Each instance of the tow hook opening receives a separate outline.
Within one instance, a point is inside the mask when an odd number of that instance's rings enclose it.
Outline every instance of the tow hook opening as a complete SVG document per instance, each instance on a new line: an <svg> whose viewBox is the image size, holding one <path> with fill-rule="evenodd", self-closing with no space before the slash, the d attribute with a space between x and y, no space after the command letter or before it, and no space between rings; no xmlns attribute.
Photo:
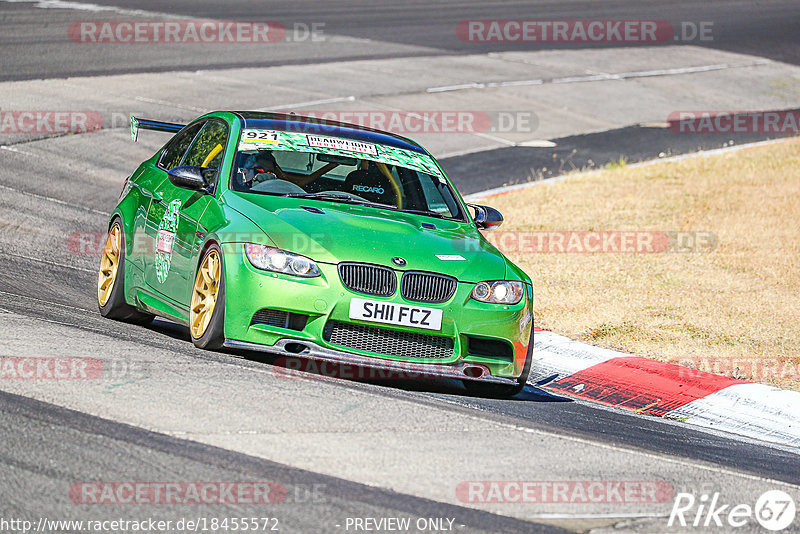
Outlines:
<svg viewBox="0 0 800 534"><path fill-rule="evenodd" d="M480 378L484 376L484 370L482 367L474 366L470 366L464 368L463 372L465 376L472 378Z"/></svg>
<svg viewBox="0 0 800 534"><path fill-rule="evenodd" d="M305 352L309 350L307 346L301 343L291 342L284 345L284 350L293 354L299 354Z"/></svg>

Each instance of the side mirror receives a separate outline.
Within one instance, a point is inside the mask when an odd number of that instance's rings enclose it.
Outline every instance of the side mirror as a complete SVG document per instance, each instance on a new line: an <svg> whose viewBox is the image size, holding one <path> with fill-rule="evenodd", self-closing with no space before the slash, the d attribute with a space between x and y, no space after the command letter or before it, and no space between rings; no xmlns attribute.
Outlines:
<svg viewBox="0 0 800 534"><path fill-rule="evenodd" d="M178 187L191 190L207 192L208 184L203 174L204 168L196 166L179 166L168 171L168 177L171 183Z"/></svg>
<svg viewBox="0 0 800 534"><path fill-rule="evenodd" d="M502 223L504 219L501 213L492 207L473 204L467 204L476 211L473 219L476 225L479 230L492 230L498 228Z"/></svg>

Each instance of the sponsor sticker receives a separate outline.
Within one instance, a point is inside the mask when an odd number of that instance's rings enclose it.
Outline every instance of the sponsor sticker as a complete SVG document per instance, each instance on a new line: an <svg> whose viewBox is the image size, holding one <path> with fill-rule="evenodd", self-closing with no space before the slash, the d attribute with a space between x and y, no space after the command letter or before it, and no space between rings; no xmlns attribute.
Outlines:
<svg viewBox="0 0 800 534"><path fill-rule="evenodd" d="M357 154L361 154L363 159L379 162L389 165L395 165L408 168L437 177L442 183L446 183L441 170L429 155L414 151L393 147L334 137L311 135L290 131L278 131L250 129L245 131L238 147L239 151L250 151L262 149L267 147L271 150L327 154L352 157Z"/></svg>
<svg viewBox="0 0 800 534"><path fill-rule="evenodd" d="M165 230L161 230L158 235L157 249L159 253L167 254L171 254L173 246L175 237L175 232L170 232Z"/></svg>
<svg viewBox="0 0 800 534"><path fill-rule="evenodd" d="M444 261L467 261L465 260L467 259L460 255L456 254L437 254L436 257L441 260Z"/></svg>
<svg viewBox="0 0 800 534"><path fill-rule="evenodd" d="M307 135L307 142L309 146L317 147L328 148L366 154L377 156L377 150L374 144L347 139L311 135Z"/></svg>
<svg viewBox="0 0 800 534"><path fill-rule="evenodd" d="M383 194L385 192L384 188L380 187L375 187L355 184L352 188L353 191L371 193Z"/></svg>

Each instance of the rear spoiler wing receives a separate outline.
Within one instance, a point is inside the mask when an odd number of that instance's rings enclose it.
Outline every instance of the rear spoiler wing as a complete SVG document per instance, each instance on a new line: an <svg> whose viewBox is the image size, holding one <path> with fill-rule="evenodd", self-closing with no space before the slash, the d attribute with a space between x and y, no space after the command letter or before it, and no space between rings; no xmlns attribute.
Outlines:
<svg viewBox="0 0 800 534"><path fill-rule="evenodd" d="M138 133L139 129L143 129L166 132L173 133L177 133L186 126L183 124L173 123L144 119L131 116L131 137L134 142L136 142L138 138Z"/></svg>

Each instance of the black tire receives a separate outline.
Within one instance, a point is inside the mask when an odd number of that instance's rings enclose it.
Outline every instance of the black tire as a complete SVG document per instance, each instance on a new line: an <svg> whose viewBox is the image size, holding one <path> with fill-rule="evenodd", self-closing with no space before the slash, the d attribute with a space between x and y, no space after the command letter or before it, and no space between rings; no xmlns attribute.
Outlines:
<svg viewBox="0 0 800 534"><path fill-rule="evenodd" d="M524 388L524 384L516 384L512 385L480 382L481 381L463 380L463 384L469 395L472 396L490 398L509 398L521 392Z"/></svg>
<svg viewBox="0 0 800 534"><path fill-rule="evenodd" d="M464 386L468 393L472 396L492 398L509 398L523 391L530 373L532 362L532 355L534 340L534 331L533 324L531 324L531 330L525 364L520 375L516 380L516 384L512 385L488 383L466 380L462 381Z"/></svg>
<svg viewBox="0 0 800 534"><path fill-rule="evenodd" d="M105 304L101 304L98 295L98 309L103 317L140 325L146 325L153 321L154 315L140 311L126 302L124 293L125 283L125 232L121 221L118 217L114 219L109 227L109 233L116 225L119 229L121 243L120 241L119 259L117 271L109 297Z"/></svg>
<svg viewBox="0 0 800 534"><path fill-rule="evenodd" d="M205 350L217 350L222 348L225 340L224 329L225 307L225 290L224 259L220 247L214 243L206 249L206 250L196 269L196 275L207 256L213 251L218 252L220 259L220 286L211 319L203 335L199 338L194 338L190 331L190 335L195 346ZM194 283L192 287L192 293L194 290ZM191 293L190 295L190 306L191 304Z"/></svg>

